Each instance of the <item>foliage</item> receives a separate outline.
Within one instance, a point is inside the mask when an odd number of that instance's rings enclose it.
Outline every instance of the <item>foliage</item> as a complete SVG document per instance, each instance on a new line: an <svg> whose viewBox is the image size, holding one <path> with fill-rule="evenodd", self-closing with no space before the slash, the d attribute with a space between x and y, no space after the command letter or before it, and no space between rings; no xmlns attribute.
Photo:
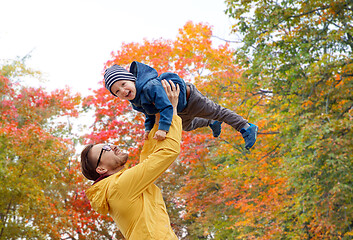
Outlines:
<svg viewBox="0 0 353 240"><path fill-rule="evenodd" d="M64 222L72 220L70 217L61 215L65 205L66 198L70 196L72 188L68 185L69 181L64 182L66 177L73 176L68 171L72 162L73 150L73 142L68 137L70 130L70 126L58 120L58 117L74 118L78 116L78 105L81 100L79 95L72 95L68 89L58 90L48 93L43 88L23 87L18 79L23 76L39 77L39 72L28 69L21 60L2 65L0 69L0 152L0 193L2 197L0 201L0 239L45 239L49 238L58 239L68 225Z"/></svg>
<svg viewBox="0 0 353 240"><path fill-rule="evenodd" d="M251 153L245 150L240 135L224 123L221 138L213 139L208 128L183 133L182 152L179 159L158 181L165 198L174 229L181 239L351 239L353 234L352 181L352 89L352 7L349 1L239 1L227 0L227 14L237 21L232 30L243 37L243 46L235 50L228 45L212 46L212 31L210 25L187 23L180 31L175 41L159 39L151 41L145 40L141 43L124 43L118 51L112 53L112 59L106 62L106 67L116 63L126 67L134 60L141 61L154 67L159 73L170 71L177 73L187 81L193 82L203 94L224 106L235 111L260 127L259 139ZM132 157L132 165L137 164L143 128L143 117L132 110L128 103L114 99L103 86L85 101L96 111L96 120L89 138L91 142L112 141L128 148Z"/></svg>
<svg viewBox="0 0 353 240"><path fill-rule="evenodd" d="M209 128L183 133L182 150L179 158L157 182L163 192L173 229L181 239L353 239L353 233L353 140L352 119L353 109L353 73L352 0L284 0L278 1L256 0L226 0L227 8L226 13L235 21L233 32L242 37L243 46L233 50L229 44L215 46L212 41L212 29L209 25L187 22L174 40L159 39L140 43L123 43L119 50L112 53L104 67L116 64L126 67L135 60L151 65L160 73L168 71L175 72L187 81L193 82L202 93L219 104L235 111L260 127L258 141L250 153L244 149L241 135L223 123L221 138L214 139ZM79 117L81 97L65 88L48 93L43 88L25 87L20 80L26 77L41 79L40 73L29 68L23 63L26 58L2 64L0 68L0 136L0 239L124 239L108 216L102 216L92 210L84 193L89 184L80 173L78 161L74 157L74 147L78 140L71 132L71 126L62 120ZM128 102L113 97L103 86L82 101L84 110L93 110L95 120L90 134L85 135L85 143L112 142L130 151L131 166L137 163L143 135L143 115L132 110Z"/></svg>
<svg viewBox="0 0 353 240"><path fill-rule="evenodd" d="M277 116L271 124L279 126L280 133L275 140L280 144L273 155L273 159L280 158L283 165L278 174L288 177L285 204L279 210L270 213L275 222L264 222L269 226L266 231L259 234L258 230L263 222L258 222L253 229L248 230L248 238L271 239L276 236L286 239L351 239L353 223L352 187L353 179L352 144L353 70L352 51L353 47L352 2L343 0L328 1L324 0L302 1L285 0L281 1L241 1L227 0L227 14L236 21L232 31L242 34L244 45L236 51L239 63L244 67L244 76L249 79L248 86L254 94L261 92L270 92L267 111Z"/></svg>

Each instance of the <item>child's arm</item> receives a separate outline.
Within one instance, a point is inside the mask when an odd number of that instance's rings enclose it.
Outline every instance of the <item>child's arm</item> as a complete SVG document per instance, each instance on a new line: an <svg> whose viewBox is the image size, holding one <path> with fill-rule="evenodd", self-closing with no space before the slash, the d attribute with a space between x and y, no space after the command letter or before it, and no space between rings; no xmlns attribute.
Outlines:
<svg viewBox="0 0 353 240"><path fill-rule="evenodd" d="M165 139L168 132L168 131L157 129L159 130L155 131L153 139L157 140L158 141L164 140ZM155 121L159 123L160 117L160 113L157 113L156 116ZM164 83L165 85L165 82Z"/></svg>
<svg viewBox="0 0 353 240"><path fill-rule="evenodd" d="M149 136L150 131L146 131L146 129L143 137L144 140L147 140L148 138L148 134Z"/></svg>
<svg viewBox="0 0 353 240"><path fill-rule="evenodd" d="M158 122L158 130L163 130L168 133L172 121L173 115L173 107L169 100L167 95L160 81L158 84L153 84L149 90L148 93L148 97L149 101L153 103L156 109L158 109L160 116L160 118Z"/></svg>
<svg viewBox="0 0 353 240"><path fill-rule="evenodd" d="M153 127L155 123L155 115L151 115L145 114L146 117L144 125L145 126L145 130L146 132L150 132Z"/></svg>
<svg viewBox="0 0 353 240"><path fill-rule="evenodd" d="M134 104L132 102L132 105L133 109L139 112L144 113L145 117L145 122L144 124L145 128L145 132L143 138L145 140L149 139L148 138L149 133L153 127L155 123L155 115L148 115L142 107L138 107Z"/></svg>
<svg viewBox="0 0 353 240"><path fill-rule="evenodd" d="M160 130L158 130L154 132L154 136L153 139L155 139L159 141L164 140L166 138L166 134L169 132L162 130L158 129ZM155 118L155 122L159 122L160 118L160 114L158 112L155 116L154 114ZM144 140L147 140L148 138L148 134L149 136L150 131L145 131L144 138Z"/></svg>

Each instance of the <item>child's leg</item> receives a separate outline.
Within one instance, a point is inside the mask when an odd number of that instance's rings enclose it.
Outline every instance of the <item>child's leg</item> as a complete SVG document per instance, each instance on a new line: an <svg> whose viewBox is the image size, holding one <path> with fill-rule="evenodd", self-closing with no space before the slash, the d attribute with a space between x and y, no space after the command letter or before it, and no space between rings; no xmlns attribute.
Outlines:
<svg viewBox="0 0 353 240"><path fill-rule="evenodd" d="M182 122L183 130L186 131L191 131L198 128L207 127L215 121L213 120L201 118L195 117L197 118L189 118L188 115L180 115L181 119L182 117Z"/></svg>
<svg viewBox="0 0 353 240"><path fill-rule="evenodd" d="M188 125L188 131L192 130L202 125L202 127L207 126L214 122L209 120L216 120L220 122L224 122L228 124L238 131L240 131L248 122L244 118L232 111L217 104L206 97L200 92L196 88L192 83L186 83L190 88L190 96L188 100L187 106L179 115L183 120L184 124L184 118L189 119L194 119ZM201 119L206 119L202 121ZM195 120L195 123L192 122Z"/></svg>

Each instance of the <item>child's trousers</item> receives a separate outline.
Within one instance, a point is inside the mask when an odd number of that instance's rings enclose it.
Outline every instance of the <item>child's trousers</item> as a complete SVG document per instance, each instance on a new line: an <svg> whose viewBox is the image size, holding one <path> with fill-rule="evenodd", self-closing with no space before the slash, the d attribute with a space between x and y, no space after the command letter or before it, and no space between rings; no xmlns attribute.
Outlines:
<svg viewBox="0 0 353 240"><path fill-rule="evenodd" d="M183 111L178 114L182 119L183 130L188 131L203 127L206 127L213 123L216 120L220 122L224 122L228 124L238 131L240 131L248 121L239 115L234 112L215 103L203 95L194 85L190 83L185 84L190 87L190 95L188 100L187 105Z"/></svg>

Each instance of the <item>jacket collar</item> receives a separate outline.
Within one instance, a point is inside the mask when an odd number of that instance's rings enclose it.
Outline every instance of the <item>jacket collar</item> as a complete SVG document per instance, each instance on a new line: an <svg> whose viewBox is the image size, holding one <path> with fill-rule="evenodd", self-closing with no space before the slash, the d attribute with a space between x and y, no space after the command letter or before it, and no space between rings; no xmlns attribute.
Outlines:
<svg viewBox="0 0 353 240"><path fill-rule="evenodd" d="M100 175L101 176L97 179L96 179L92 185L93 185L106 178L110 176L118 173L119 175L119 173L122 174L127 168L125 165L124 168L120 170L120 171L116 173L110 174L104 173L106 174Z"/></svg>
<svg viewBox="0 0 353 240"><path fill-rule="evenodd" d="M96 179L92 185L93 185L106 178L112 175L110 174L102 174L104 175L99 175L101 176L97 179Z"/></svg>

